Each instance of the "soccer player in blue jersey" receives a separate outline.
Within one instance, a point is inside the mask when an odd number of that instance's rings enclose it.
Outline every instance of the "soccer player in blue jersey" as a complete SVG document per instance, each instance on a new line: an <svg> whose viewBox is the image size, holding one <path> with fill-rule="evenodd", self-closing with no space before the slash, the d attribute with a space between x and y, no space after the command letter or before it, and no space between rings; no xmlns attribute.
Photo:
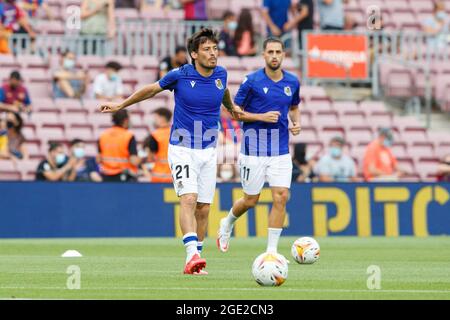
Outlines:
<svg viewBox="0 0 450 320"><path fill-rule="evenodd" d="M260 69L246 77L240 87L234 101L236 105L244 108L244 115L240 116L240 120L244 120L242 144L239 162L244 197L236 201L226 217L221 220L217 241L218 248L223 252L228 251L230 238L233 227L237 219L258 203L259 196L265 182L269 183L272 192L273 204L269 217L268 239L267 252L276 252L285 217L286 204L288 199L292 173L292 161L289 152L289 131L294 135L298 135L301 129L300 124L300 114L298 106L300 102L300 85L296 76L283 70L281 66L285 56L283 43L278 38L268 38L263 44L265 64L265 68ZM292 123L290 129L288 116Z"/></svg>
<svg viewBox="0 0 450 320"><path fill-rule="evenodd" d="M115 112L139 102L153 97L164 90L174 91L175 99L174 120L172 124L168 158L171 169L175 191L180 198L180 223L187 255L184 274L208 274L204 269L207 261L199 256L202 249L202 242L206 234L209 210L214 197L216 183L217 161L216 143L218 135L218 125L220 117L220 110L222 103L235 117L243 113L239 108L234 106L229 91L226 87L227 81L227 73L225 69L217 65L218 51L218 40L216 35L211 29L203 29L191 37L188 41L188 51L193 62L173 70L166 74L159 82L149 85L138 91L120 104L105 104L101 106L101 112Z"/></svg>

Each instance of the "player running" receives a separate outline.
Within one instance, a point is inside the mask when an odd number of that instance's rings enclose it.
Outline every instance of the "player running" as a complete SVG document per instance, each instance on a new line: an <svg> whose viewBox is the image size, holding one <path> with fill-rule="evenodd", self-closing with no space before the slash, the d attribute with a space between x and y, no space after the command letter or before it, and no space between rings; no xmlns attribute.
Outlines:
<svg viewBox="0 0 450 320"><path fill-rule="evenodd" d="M288 199L292 173L292 161L289 152L289 131L296 135L300 134L300 114L298 106L300 102L299 90L300 86L297 77L281 69L281 65L285 55L283 42L276 38L268 38L263 45L263 56L267 66L247 76L241 85L235 99L235 104L244 108L245 112L239 119L244 121L242 145L239 160L242 186L244 191L244 197L236 201L226 217L221 219L217 242L218 247L223 253L228 250L231 233L236 220L251 208L257 204L261 190L266 180L269 184L272 192L273 204L269 218L268 239L267 252L276 252L285 217L286 203ZM288 114L293 126L289 128Z"/></svg>
<svg viewBox="0 0 450 320"><path fill-rule="evenodd" d="M225 69L217 65L218 51L218 40L215 33L209 29L202 29L191 37L188 41L188 51L192 60L192 64L187 64L166 74L159 82L149 85L138 91L120 104L105 104L101 106L101 112L115 112L142 101L153 97L164 90L174 91L175 99L174 119L172 124L168 158L175 190L180 199L180 223L183 234L183 241L187 254L184 274L208 274L204 269L207 261L199 256L202 249L202 242L206 233L210 206L214 197L216 182L217 160L216 143L218 135L218 124L220 117L220 110L222 103L231 112L237 116L243 112L232 103L230 93L226 87L227 81L227 73Z"/></svg>

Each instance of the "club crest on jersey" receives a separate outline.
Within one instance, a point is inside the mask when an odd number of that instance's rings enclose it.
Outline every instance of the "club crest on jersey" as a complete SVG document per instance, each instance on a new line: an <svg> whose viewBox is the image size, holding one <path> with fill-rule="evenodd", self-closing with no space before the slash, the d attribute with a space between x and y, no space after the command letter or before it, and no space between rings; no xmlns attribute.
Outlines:
<svg viewBox="0 0 450 320"><path fill-rule="evenodd" d="M290 87L288 86L287 85L284 89L284 93L288 96L292 96L292 92Z"/></svg>
<svg viewBox="0 0 450 320"><path fill-rule="evenodd" d="M215 82L216 86L219 90L223 90L224 88L223 84L222 83L221 79L216 79Z"/></svg>

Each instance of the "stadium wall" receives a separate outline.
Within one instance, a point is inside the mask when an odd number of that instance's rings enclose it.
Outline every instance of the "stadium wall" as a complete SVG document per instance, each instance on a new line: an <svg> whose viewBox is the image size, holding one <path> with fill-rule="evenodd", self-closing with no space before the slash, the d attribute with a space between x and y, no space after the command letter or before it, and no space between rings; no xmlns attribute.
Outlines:
<svg viewBox="0 0 450 320"><path fill-rule="evenodd" d="M0 238L79 237L172 237L181 235L178 223L179 208L176 195L169 184L111 184L2 182L0 186ZM287 207L286 231L282 234L296 236L306 235L323 236L339 235L368 236L392 236L412 235L422 237L430 235L450 235L450 184L404 183L390 184L296 184L292 186L290 200ZM258 206L238 221L235 230L236 237L259 236L266 236L271 197L270 189L263 189ZM220 218L227 214L232 202L243 194L239 184L222 184L218 186L211 212L208 232L213 237L216 233Z"/></svg>

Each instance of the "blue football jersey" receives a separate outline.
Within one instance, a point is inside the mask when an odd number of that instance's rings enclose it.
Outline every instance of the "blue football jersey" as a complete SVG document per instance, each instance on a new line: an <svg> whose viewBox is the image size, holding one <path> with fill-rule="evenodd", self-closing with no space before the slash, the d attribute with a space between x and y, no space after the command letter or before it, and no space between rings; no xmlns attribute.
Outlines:
<svg viewBox="0 0 450 320"><path fill-rule="evenodd" d="M289 146L288 113L291 107L300 104L300 84L298 78L289 72L283 71L283 76L282 80L275 82L267 76L264 68L247 76L242 83L234 100L236 105L243 107L245 111L252 113L265 113L271 111L279 111L281 115L277 123L268 123L259 121L253 122L245 122L243 126L243 134L241 152L246 155L259 156L275 156L289 154Z"/></svg>
<svg viewBox="0 0 450 320"><path fill-rule="evenodd" d="M217 66L211 76L205 77L198 73L192 64L188 64L176 69L174 69L166 74L159 82L161 88L174 91L175 99L174 117L171 132L170 144L196 149L203 149L216 146L218 133L218 126L220 118L220 110L227 82L227 72L223 67Z"/></svg>

